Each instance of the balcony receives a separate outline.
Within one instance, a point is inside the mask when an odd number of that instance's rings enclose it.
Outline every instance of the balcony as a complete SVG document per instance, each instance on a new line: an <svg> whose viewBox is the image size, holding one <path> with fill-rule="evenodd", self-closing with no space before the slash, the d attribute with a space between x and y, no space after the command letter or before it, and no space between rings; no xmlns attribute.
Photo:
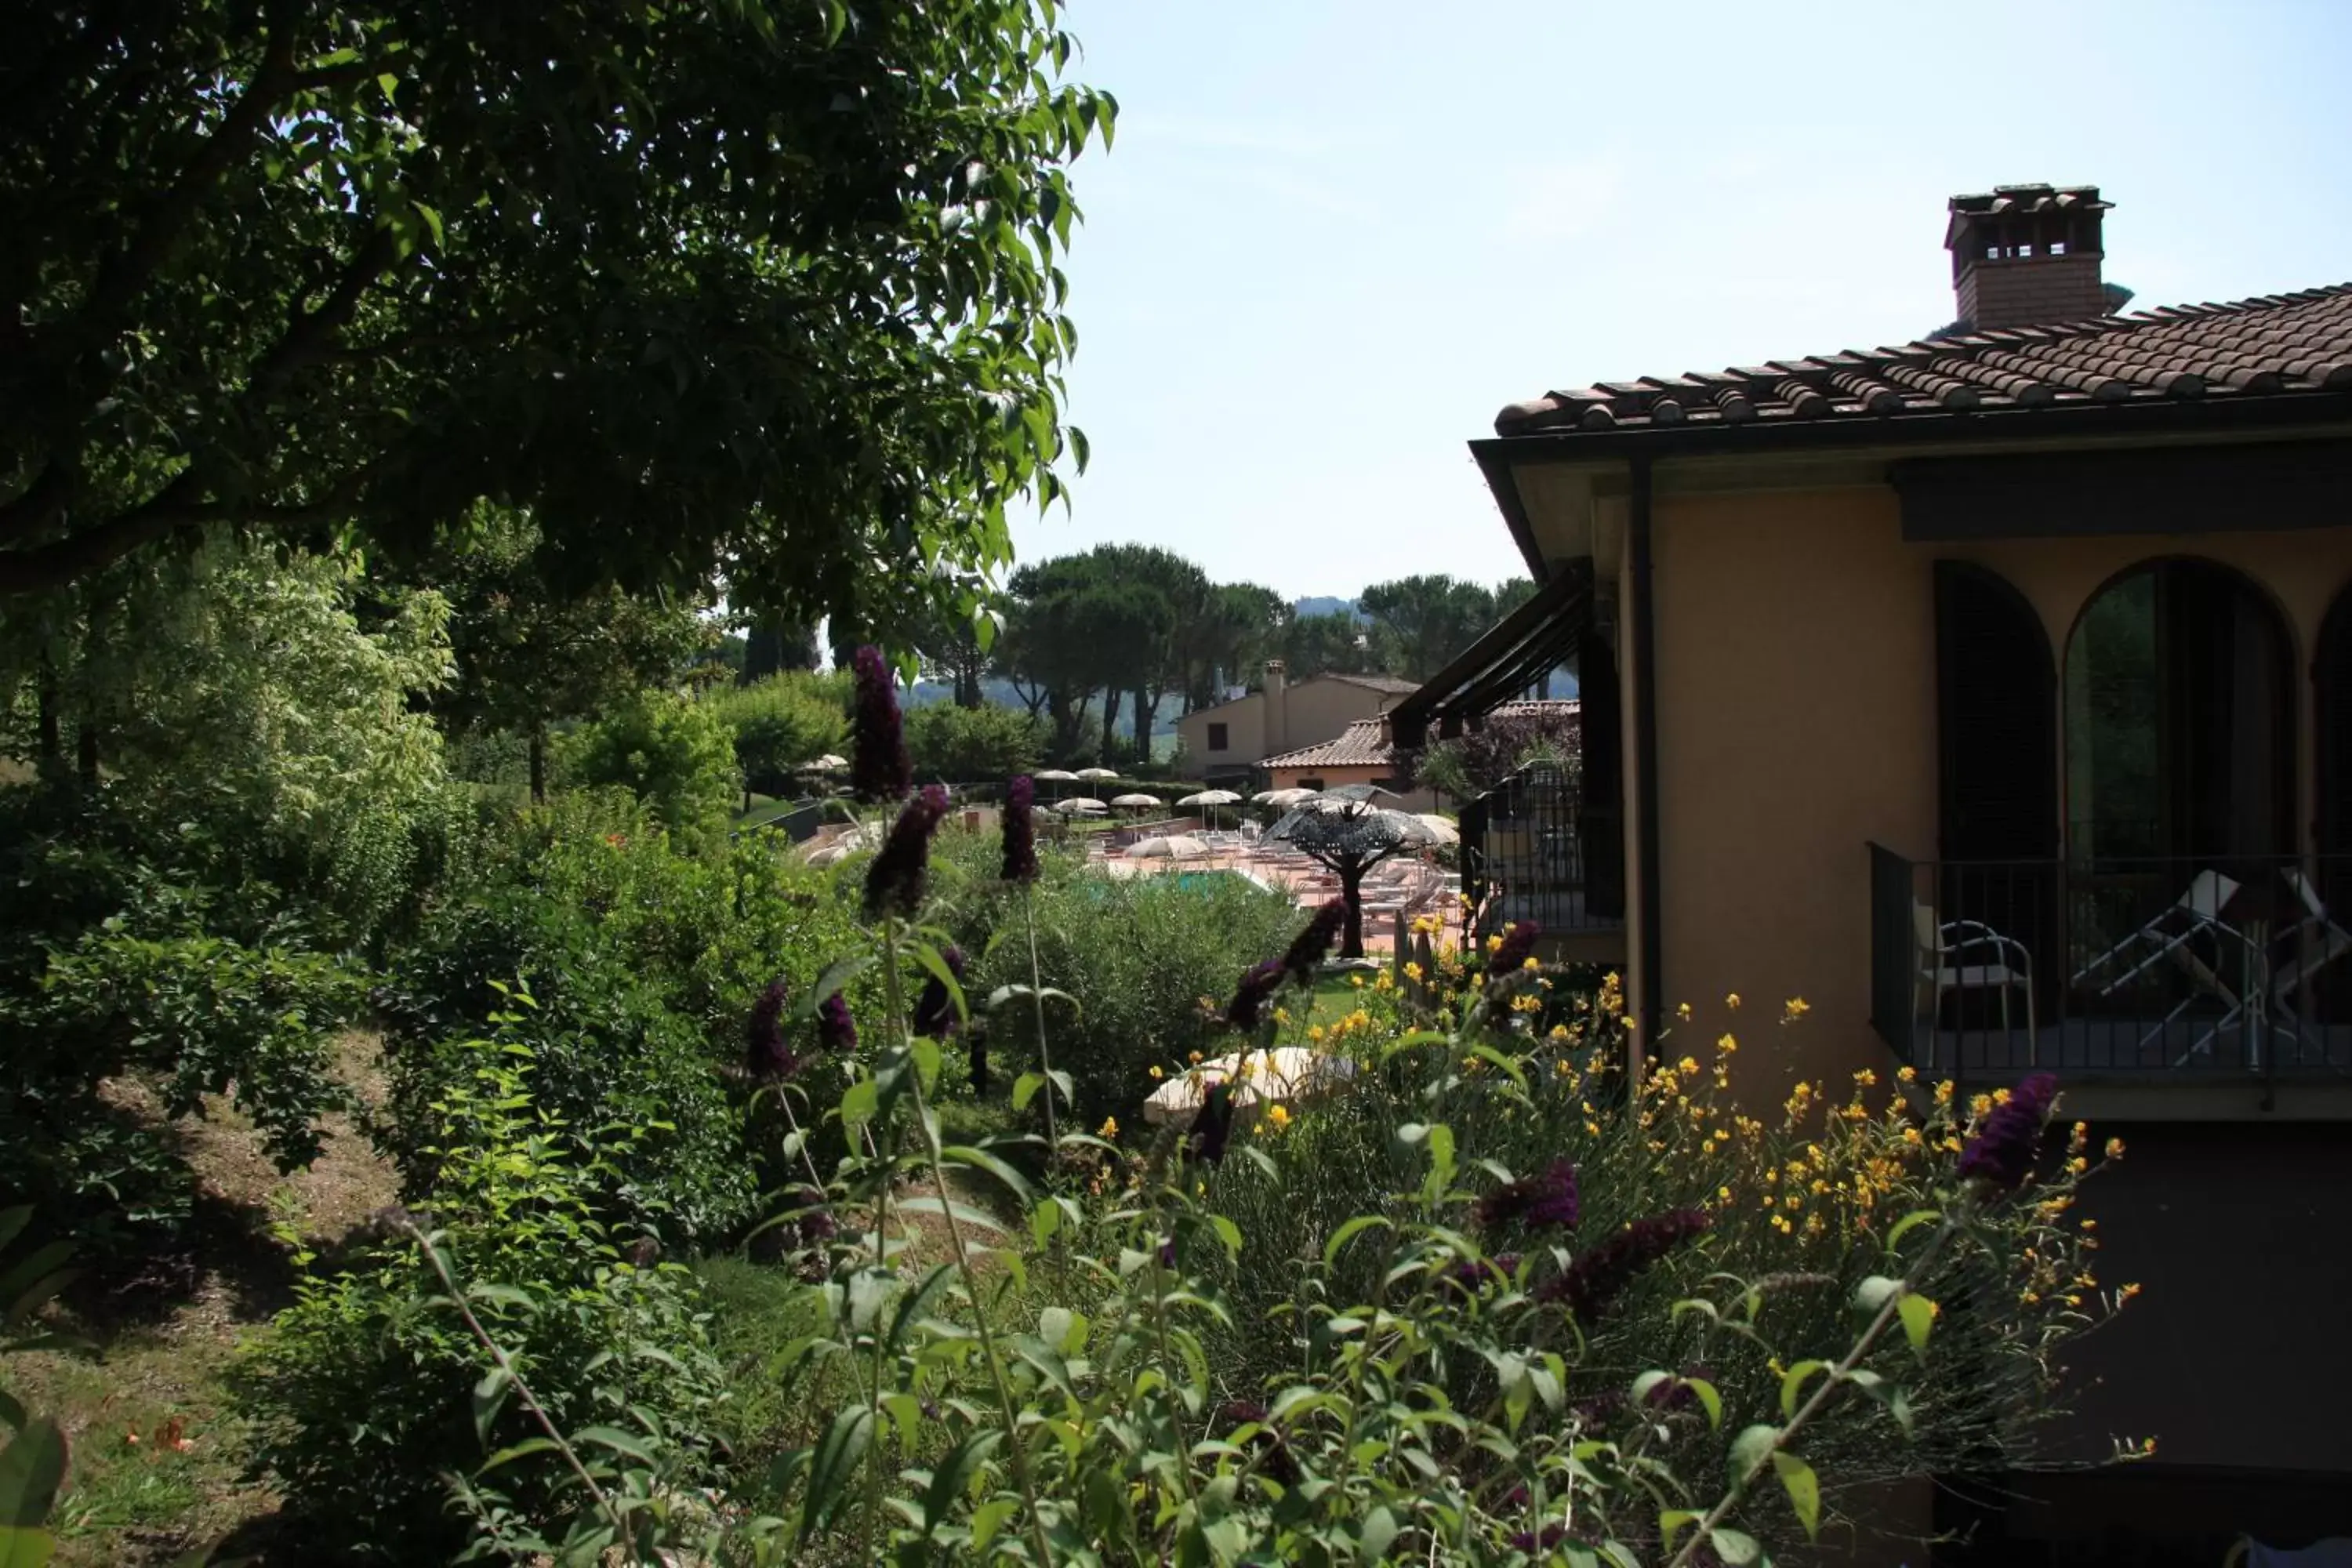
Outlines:
<svg viewBox="0 0 2352 1568"><path fill-rule="evenodd" d="M1575 776L1554 764L1539 764L1525 769L1466 806L1461 813L1463 885L1479 916L1479 936L1516 921L1535 921L1546 933L1612 932L1622 931L1624 905L1622 837L1617 814L1583 804Z"/></svg>
<svg viewBox="0 0 2352 1568"><path fill-rule="evenodd" d="M1927 1075L2006 1082L2040 1069L2067 1077L2182 1081L2352 1078L2352 927L2330 910L2331 895L2352 915L2352 857L2278 857L1944 863L1916 861L1871 845L1872 1023L1896 1056Z"/></svg>

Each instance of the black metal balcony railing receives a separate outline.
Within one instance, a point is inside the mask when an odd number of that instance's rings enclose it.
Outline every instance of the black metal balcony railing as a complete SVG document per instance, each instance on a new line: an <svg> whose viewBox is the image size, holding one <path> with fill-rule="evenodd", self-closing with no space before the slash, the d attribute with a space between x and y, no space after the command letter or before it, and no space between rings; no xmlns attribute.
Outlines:
<svg viewBox="0 0 2352 1568"><path fill-rule="evenodd" d="M2352 1075L2352 857L2240 857L1946 863L1916 862L1871 845L1873 1026L1903 1059L1933 1075L2004 1079L2042 1068L2074 1075Z"/></svg>
<svg viewBox="0 0 2352 1568"><path fill-rule="evenodd" d="M1525 771L1465 807L1459 819L1464 890L1481 912L1480 935L1517 921L1535 921L1547 931L1611 931L1622 926L1622 838L1616 814L1582 804L1573 778L1562 769L1538 765Z"/></svg>

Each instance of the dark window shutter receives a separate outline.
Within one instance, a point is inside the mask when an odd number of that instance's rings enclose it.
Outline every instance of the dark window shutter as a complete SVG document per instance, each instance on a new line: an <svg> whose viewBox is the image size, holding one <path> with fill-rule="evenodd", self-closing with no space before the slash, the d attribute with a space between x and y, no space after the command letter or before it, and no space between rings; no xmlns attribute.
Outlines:
<svg viewBox="0 0 2352 1568"><path fill-rule="evenodd" d="M2051 645L2037 614L2019 592L1999 574L1973 563L1938 561L1935 568L1938 706L1940 858L1946 860L2044 859L2055 857L2057 839L2056 680Z"/></svg>
<svg viewBox="0 0 2352 1568"><path fill-rule="evenodd" d="M2352 585L2337 595L2324 622L2317 643L2314 667L2316 703L2317 816L2315 825L2315 847L2322 856L2352 856Z"/></svg>
<svg viewBox="0 0 2352 1568"><path fill-rule="evenodd" d="M1622 804L1622 705L1617 665L1610 641L1590 633L1580 641L1576 656L1580 710L1579 740L1580 757L1580 847L1585 876L1588 913L1600 918L1622 918L1625 910L1624 834Z"/></svg>

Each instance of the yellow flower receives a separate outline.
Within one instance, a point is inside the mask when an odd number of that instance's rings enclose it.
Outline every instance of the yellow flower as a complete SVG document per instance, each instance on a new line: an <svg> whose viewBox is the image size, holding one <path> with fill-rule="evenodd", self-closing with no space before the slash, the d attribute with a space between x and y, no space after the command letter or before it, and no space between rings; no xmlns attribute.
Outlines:
<svg viewBox="0 0 2352 1568"><path fill-rule="evenodd" d="M2125 1284L2118 1288L2116 1294L2118 1304L2132 1300L2141 1293L2143 1288L2139 1283L2135 1282Z"/></svg>
<svg viewBox="0 0 2352 1568"><path fill-rule="evenodd" d="M1907 1085L1916 1081L1917 1075L1915 1068L1906 1065L1897 1069L1896 1078L1898 1082Z"/></svg>
<svg viewBox="0 0 2352 1568"><path fill-rule="evenodd" d="M1360 972L1350 975L1350 984L1353 988L1361 989L1365 984L1363 976Z"/></svg>
<svg viewBox="0 0 2352 1568"><path fill-rule="evenodd" d="M1717 1051L1723 1055L1735 1054L1738 1047L1737 1038L1732 1033L1727 1032L1718 1038L1717 1045Z"/></svg>
<svg viewBox="0 0 2352 1568"><path fill-rule="evenodd" d="M1408 962L1403 967L1403 972L1407 979L1417 984L1422 981L1423 974L1422 967L1417 962Z"/></svg>
<svg viewBox="0 0 2352 1568"><path fill-rule="evenodd" d="M1541 968L1541 963L1539 960L1531 954L1523 963L1521 966L1524 971L1530 972L1539 972Z"/></svg>
<svg viewBox="0 0 2352 1568"><path fill-rule="evenodd" d="M1801 1017L1810 1011L1810 1005L1801 997L1793 997L1784 1003L1784 1020L1793 1020Z"/></svg>
<svg viewBox="0 0 2352 1568"><path fill-rule="evenodd" d="M1689 1021L1693 1016L1693 1010L1691 1005L1686 1002L1678 1005L1676 1011L1678 1018L1684 1021Z"/></svg>
<svg viewBox="0 0 2352 1568"><path fill-rule="evenodd" d="M1268 1119L1276 1128L1284 1128L1290 1124L1292 1118L1288 1109L1283 1104L1276 1102L1270 1107L1267 1113Z"/></svg>
<svg viewBox="0 0 2352 1568"><path fill-rule="evenodd" d="M1326 1032L1324 1026L1319 1025L1310 1026L1307 1034L1310 1042L1321 1042L1325 1037Z"/></svg>
<svg viewBox="0 0 2352 1568"><path fill-rule="evenodd" d="M1727 1204L1732 1200L1732 1189L1727 1185L1723 1185L1718 1187L1718 1200Z"/></svg>
<svg viewBox="0 0 2352 1568"><path fill-rule="evenodd" d="M1874 1071L1868 1068L1857 1070L1853 1075L1853 1081L1859 1086L1864 1088L1875 1087L1878 1080Z"/></svg>
<svg viewBox="0 0 2352 1568"><path fill-rule="evenodd" d="M1486 950L1490 954L1499 950L1503 944L1504 938L1501 933L1497 932L1489 935L1486 942Z"/></svg>
<svg viewBox="0 0 2352 1568"><path fill-rule="evenodd" d="M1738 993L1734 992L1727 994L1726 999L1727 1006L1735 1011L1740 1006L1740 998Z"/></svg>
<svg viewBox="0 0 2352 1568"><path fill-rule="evenodd" d="M2110 1160L2119 1160L2125 1154L2125 1145L2123 1140L2118 1137L2107 1140L2105 1149L2105 1157Z"/></svg>
<svg viewBox="0 0 2352 1568"><path fill-rule="evenodd" d="M1954 1088L1952 1080L1940 1080L1935 1087L1934 1099L1937 1105L1948 1105L1953 1097Z"/></svg>
<svg viewBox="0 0 2352 1568"><path fill-rule="evenodd" d="M1190 1062L1196 1065L1203 1061L1203 1054L1197 1049L1189 1054Z"/></svg>
<svg viewBox="0 0 2352 1568"><path fill-rule="evenodd" d="M1286 1009L1277 1007L1274 1015L1277 1025L1286 1026L1291 1021Z"/></svg>
<svg viewBox="0 0 2352 1568"><path fill-rule="evenodd" d="M1549 1032L1549 1038L1555 1041L1564 1041L1570 1037L1570 1031L1566 1024L1555 1024Z"/></svg>
<svg viewBox="0 0 2352 1568"><path fill-rule="evenodd" d="M1098 1136L1108 1140L1115 1140L1120 1131L1116 1117L1107 1117L1098 1130Z"/></svg>
<svg viewBox="0 0 2352 1568"><path fill-rule="evenodd" d="M1156 1064L1148 1068L1148 1076L1154 1080L1161 1080L1164 1077L1164 1072L1161 1067Z"/></svg>

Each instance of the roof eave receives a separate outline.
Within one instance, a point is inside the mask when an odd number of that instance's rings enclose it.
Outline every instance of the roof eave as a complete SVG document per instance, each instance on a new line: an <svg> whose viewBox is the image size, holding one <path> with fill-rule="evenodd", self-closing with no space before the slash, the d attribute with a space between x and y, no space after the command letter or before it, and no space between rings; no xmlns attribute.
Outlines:
<svg viewBox="0 0 2352 1568"><path fill-rule="evenodd" d="M1556 428L1472 439L1469 446L1530 564L1538 553L1508 470L1525 462L1604 462L1644 455L1653 458L1756 452L1855 450L1957 441L2059 441L2095 437L2189 431L2265 433L2294 426L2321 426L2352 420L2352 393L2301 391L2123 404L2085 403L1987 410L1924 410L1888 415L1595 430Z"/></svg>

